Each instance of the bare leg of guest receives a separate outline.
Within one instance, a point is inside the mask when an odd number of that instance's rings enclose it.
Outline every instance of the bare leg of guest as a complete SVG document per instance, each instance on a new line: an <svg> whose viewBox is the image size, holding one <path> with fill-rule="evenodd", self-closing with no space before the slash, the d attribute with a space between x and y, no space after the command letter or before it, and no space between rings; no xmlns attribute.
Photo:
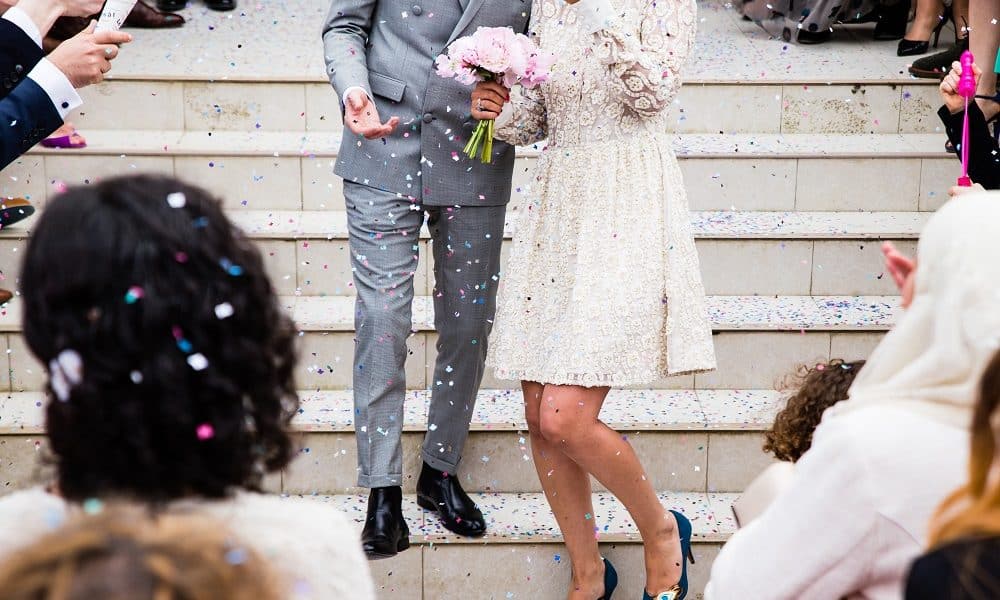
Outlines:
<svg viewBox="0 0 1000 600"><path fill-rule="evenodd" d="M952 4L952 13L956 30L956 34L957 38L963 38L968 36L970 26L970 0L954 0Z"/></svg>
<svg viewBox="0 0 1000 600"><path fill-rule="evenodd" d="M563 453L558 444L549 443L541 433L540 418L540 408L544 386L538 383L524 381L522 385L525 401L525 410L535 468L549 504L562 532L573 569L573 580L568 596L569 600L594 600L604 593L603 585L604 567L597 543L590 476L575 462Z"/></svg>
<svg viewBox="0 0 1000 600"><path fill-rule="evenodd" d="M542 438L547 442L546 449L557 448L585 471L593 475L619 499L629 512L638 527L644 543L647 590L654 594L669 589L680 580L682 565L682 555L675 519L661 504L635 452L626 439L599 420L599 414L609 389L548 385L543 390L539 411L539 426Z"/></svg>
<svg viewBox="0 0 1000 600"><path fill-rule="evenodd" d="M996 93L997 77L994 71L994 62L1000 42L1000 23L994 22L1000 7L1000 3L996 0L970 0L969 13L971 31L970 44L970 49L983 72L976 94L993 97ZM980 107L988 119L992 118L1000 109L1000 105L992 101L978 100Z"/></svg>
<svg viewBox="0 0 1000 600"><path fill-rule="evenodd" d="M906 39L914 41L927 41L931 39L933 29L937 26L944 11L944 4L942 0L918 0L914 18L906 35Z"/></svg>

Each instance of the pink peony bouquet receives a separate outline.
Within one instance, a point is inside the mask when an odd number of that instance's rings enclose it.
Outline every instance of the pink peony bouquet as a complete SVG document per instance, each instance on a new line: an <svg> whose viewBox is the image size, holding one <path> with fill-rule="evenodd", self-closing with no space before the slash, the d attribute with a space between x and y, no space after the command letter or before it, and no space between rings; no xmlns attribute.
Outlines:
<svg viewBox="0 0 1000 600"><path fill-rule="evenodd" d="M455 40L435 62L438 75L447 78L453 78L466 85L472 85L484 81L496 81L509 88L516 84L531 88L535 87L549 80L555 57L549 53L541 51L529 37L504 27L490 28L480 27L474 34ZM478 155L483 163L491 162L494 131L494 120L486 120L479 123L464 149L467 156L474 158Z"/></svg>

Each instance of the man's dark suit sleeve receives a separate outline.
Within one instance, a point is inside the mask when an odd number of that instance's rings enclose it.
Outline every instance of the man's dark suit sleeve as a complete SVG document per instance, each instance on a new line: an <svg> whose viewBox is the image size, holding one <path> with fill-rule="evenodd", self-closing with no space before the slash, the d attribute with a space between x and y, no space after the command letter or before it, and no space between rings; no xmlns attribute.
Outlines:
<svg viewBox="0 0 1000 600"><path fill-rule="evenodd" d="M990 131L984 115L976 102L971 102L969 108L969 125L970 131L969 154L969 175L973 182L977 183L990 190L1000 189L1000 148ZM962 139L964 113L951 114L947 107L942 106L938 113L945 127L949 139L956 148L960 148ZM956 172L956 180L960 172L960 167Z"/></svg>
<svg viewBox="0 0 1000 600"><path fill-rule="evenodd" d="M28 74L44 56L42 49L21 29L10 21L0 18L0 99L4 98L11 93L18 84L27 78Z"/></svg>
<svg viewBox="0 0 1000 600"><path fill-rule="evenodd" d="M47 93L31 79L25 79L7 97L0 101L0 170L5 167L61 126L63 121Z"/></svg>

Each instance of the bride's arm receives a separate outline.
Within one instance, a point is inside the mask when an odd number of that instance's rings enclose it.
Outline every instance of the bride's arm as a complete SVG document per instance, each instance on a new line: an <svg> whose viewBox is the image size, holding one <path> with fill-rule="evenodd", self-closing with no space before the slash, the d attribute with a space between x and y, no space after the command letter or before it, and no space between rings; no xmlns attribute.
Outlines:
<svg viewBox="0 0 1000 600"><path fill-rule="evenodd" d="M510 101L506 103L496 121L494 138L513 145L531 145L547 138L547 113L543 93L540 87L528 89L516 85L510 92ZM541 24L541 0L535 0L532 5L527 35L537 44L542 45L539 35L532 30Z"/></svg>
<svg viewBox="0 0 1000 600"><path fill-rule="evenodd" d="M599 59L610 67L623 102L637 114L646 117L654 116L666 108L680 88L680 71L688 56L694 43L696 27L696 0L640 0L644 7L638 31L628 26L619 9L615 9L609 0L576 0L585 26L594 35L594 51Z"/></svg>

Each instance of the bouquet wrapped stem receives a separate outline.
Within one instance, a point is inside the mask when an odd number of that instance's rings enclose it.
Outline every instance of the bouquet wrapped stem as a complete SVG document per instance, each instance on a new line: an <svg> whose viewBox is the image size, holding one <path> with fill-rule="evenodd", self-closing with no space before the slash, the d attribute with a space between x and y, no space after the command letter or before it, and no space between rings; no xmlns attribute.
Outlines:
<svg viewBox="0 0 1000 600"><path fill-rule="evenodd" d="M492 160L493 141L495 132L495 120L480 120L464 149L465 154L472 159L479 158L483 164L489 164ZM476 69L483 81L496 81L499 79L496 74L480 69Z"/></svg>
<svg viewBox="0 0 1000 600"><path fill-rule="evenodd" d="M495 120L480 120L477 126L464 149L465 154L470 158L474 159L478 156L483 164L491 163L493 146L493 140L495 133Z"/></svg>

